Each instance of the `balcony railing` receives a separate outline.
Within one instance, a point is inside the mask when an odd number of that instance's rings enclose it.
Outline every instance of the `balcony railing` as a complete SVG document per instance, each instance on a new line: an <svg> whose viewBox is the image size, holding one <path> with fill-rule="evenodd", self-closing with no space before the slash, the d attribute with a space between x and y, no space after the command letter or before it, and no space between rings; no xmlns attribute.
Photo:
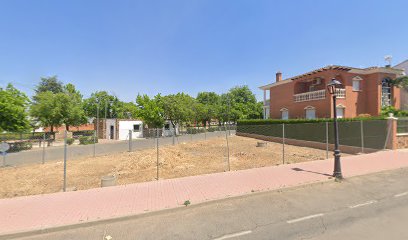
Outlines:
<svg viewBox="0 0 408 240"><path fill-rule="evenodd" d="M294 101L296 102L300 102L318 100L325 99L326 97L326 89L322 90L308 92L297 94L294 95ZM336 94L337 98L345 98L345 89L336 89Z"/></svg>
<svg viewBox="0 0 408 240"><path fill-rule="evenodd" d="M336 97L339 98L345 98L346 96L346 90L344 89L336 89Z"/></svg>

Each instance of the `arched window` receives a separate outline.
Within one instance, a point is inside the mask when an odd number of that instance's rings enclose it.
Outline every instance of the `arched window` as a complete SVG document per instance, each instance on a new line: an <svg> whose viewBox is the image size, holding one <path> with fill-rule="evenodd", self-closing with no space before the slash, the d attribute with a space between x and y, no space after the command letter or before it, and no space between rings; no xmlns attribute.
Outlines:
<svg viewBox="0 0 408 240"><path fill-rule="evenodd" d="M340 104L336 106L336 112L337 118L344 118L345 110L345 106L341 104Z"/></svg>
<svg viewBox="0 0 408 240"><path fill-rule="evenodd" d="M386 107L391 105L391 80L388 78L386 78L382 80L382 89L381 94L382 92L381 99L382 107Z"/></svg>
<svg viewBox="0 0 408 240"><path fill-rule="evenodd" d="M281 117L284 121L285 120L289 119L289 112L287 108L283 108L279 111L281 111Z"/></svg>
<svg viewBox="0 0 408 240"><path fill-rule="evenodd" d="M352 87L353 91L360 91L361 89L361 81L363 80L360 76L356 76L352 78Z"/></svg>
<svg viewBox="0 0 408 240"><path fill-rule="evenodd" d="M316 117L316 109L312 106L308 106L304 108L305 110L305 118L308 119L315 119Z"/></svg>

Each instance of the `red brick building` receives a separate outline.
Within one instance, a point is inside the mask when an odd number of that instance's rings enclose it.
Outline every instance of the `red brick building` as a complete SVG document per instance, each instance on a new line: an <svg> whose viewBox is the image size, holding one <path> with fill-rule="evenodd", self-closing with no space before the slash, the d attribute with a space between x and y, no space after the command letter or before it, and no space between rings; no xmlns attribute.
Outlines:
<svg viewBox="0 0 408 240"><path fill-rule="evenodd" d="M363 69L343 66L328 66L310 72L283 80L280 71L276 75L276 82L260 87L264 92L264 118L282 119L295 118L328 118L333 116L332 103L332 99L326 88L333 77L340 81L343 84L337 93L337 115L340 117L352 118L362 114L369 114L373 116L379 115L382 107L391 105L400 108L400 89L390 85L389 81L402 74L402 70L386 67L372 67ZM270 99L267 99L267 94L269 90Z"/></svg>

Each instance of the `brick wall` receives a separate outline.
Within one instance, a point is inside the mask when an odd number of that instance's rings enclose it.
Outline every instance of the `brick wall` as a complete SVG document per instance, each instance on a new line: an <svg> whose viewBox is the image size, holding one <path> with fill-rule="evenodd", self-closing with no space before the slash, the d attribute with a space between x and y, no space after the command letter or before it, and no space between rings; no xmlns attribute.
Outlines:
<svg viewBox="0 0 408 240"><path fill-rule="evenodd" d="M408 148L408 134L403 134L405 135L397 135L397 148L399 149L404 148Z"/></svg>
<svg viewBox="0 0 408 240"><path fill-rule="evenodd" d="M320 85L316 85L315 90L325 89L328 82L333 78L340 80L346 90L346 98L342 99L337 99L337 105L341 105L345 106L344 117L349 118L357 117L360 114L369 114L373 116L378 116L381 109L381 81L385 78L395 78L397 74L385 73L359 74L347 71L337 70L333 69L308 75L292 81L270 88L270 118L281 119L281 109L285 108L289 110L289 118L305 118L305 107L311 106L316 109L316 118L328 118L333 117L332 102L331 96L327 93L325 99L305 101L303 102L294 102L294 94L308 91L307 86L313 79L320 78L322 82ZM400 89L395 87L392 89L393 105L398 108L400 107ZM354 91L352 85L355 76L360 76L363 80L360 81L360 91Z"/></svg>

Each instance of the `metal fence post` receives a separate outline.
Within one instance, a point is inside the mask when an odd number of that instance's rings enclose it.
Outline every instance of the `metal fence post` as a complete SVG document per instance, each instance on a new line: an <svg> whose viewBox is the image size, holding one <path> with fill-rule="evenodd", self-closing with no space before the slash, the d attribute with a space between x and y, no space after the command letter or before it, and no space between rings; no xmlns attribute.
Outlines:
<svg viewBox="0 0 408 240"><path fill-rule="evenodd" d="M45 162L45 150L46 138L46 134L44 131L43 138L43 144L42 159L42 164L46 163Z"/></svg>
<svg viewBox="0 0 408 240"><path fill-rule="evenodd" d="M363 124L363 120L360 120L361 137L361 152L364 153L364 132L363 128L364 126Z"/></svg>
<svg viewBox="0 0 408 240"><path fill-rule="evenodd" d="M7 151L3 152L2 151L3 157L3 167L6 167L6 157ZM4 140L2 142L6 143L7 138L8 137L4 136Z"/></svg>
<svg viewBox="0 0 408 240"><path fill-rule="evenodd" d="M329 136L328 122L326 122L326 159L328 159L329 149L329 138L328 134Z"/></svg>
<svg viewBox="0 0 408 240"><path fill-rule="evenodd" d="M157 175L156 177L158 181L159 179L159 132L157 128L156 130L156 158L157 172L156 176Z"/></svg>
<svg viewBox="0 0 408 240"><path fill-rule="evenodd" d="M230 153L229 146L228 133L225 125L224 124L225 130L226 139L227 147L227 155L228 167L228 171L231 171L230 162Z"/></svg>
<svg viewBox="0 0 408 240"><path fill-rule="evenodd" d="M66 170L67 154L67 132L65 129L64 134L64 162L63 166L64 165L63 182L63 192L66 192Z"/></svg>
<svg viewBox="0 0 408 240"><path fill-rule="evenodd" d="M129 139L128 143L129 147L128 145L128 151L131 152L132 150L132 130L129 130Z"/></svg>
<svg viewBox="0 0 408 240"><path fill-rule="evenodd" d="M285 125L283 122L282 127L282 156L283 164L285 164Z"/></svg>
<svg viewBox="0 0 408 240"><path fill-rule="evenodd" d="M175 139L176 129L174 128L172 132L172 143L174 147L175 144Z"/></svg>
<svg viewBox="0 0 408 240"><path fill-rule="evenodd" d="M96 155L96 140L97 134L95 130L94 129L93 138L93 157L97 156Z"/></svg>
<svg viewBox="0 0 408 240"><path fill-rule="evenodd" d="M207 129L205 125L204 129L205 141L207 138Z"/></svg>
<svg viewBox="0 0 408 240"><path fill-rule="evenodd" d="M6 152L2 152L3 158L3 167L6 167L6 155L7 153Z"/></svg>

